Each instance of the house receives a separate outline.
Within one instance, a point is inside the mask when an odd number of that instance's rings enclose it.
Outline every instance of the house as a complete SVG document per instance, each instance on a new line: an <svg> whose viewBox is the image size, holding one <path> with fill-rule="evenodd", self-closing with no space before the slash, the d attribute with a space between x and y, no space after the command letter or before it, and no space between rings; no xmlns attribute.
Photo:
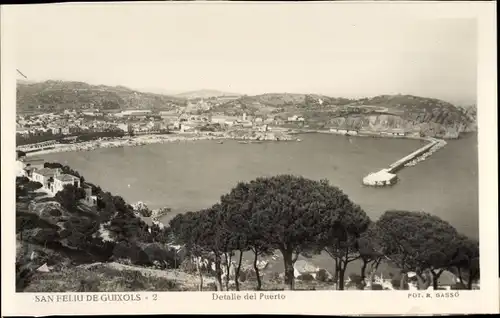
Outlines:
<svg viewBox="0 0 500 318"><path fill-rule="evenodd" d="M301 122L305 121L304 117L297 115L295 115L291 117L288 117L288 121L291 122Z"/></svg>
<svg viewBox="0 0 500 318"><path fill-rule="evenodd" d="M268 130L268 125L266 124L261 126L257 129L262 132L267 132Z"/></svg>
<svg viewBox="0 0 500 318"><path fill-rule="evenodd" d="M64 186L68 185L72 185L76 187L80 187L80 179L72 175L68 174L61 174L57 173L54 178L54 181L52 189L51 189L54 194L64 189ZM58 169L53 169L56 170Z"/></svg>
<svg viewBox="0 0 500 318"><path fill-rule="evenodd" d="M399 128L394 128L388 132L390 133L394 136L406 136L407 133L406 130Z"/></svg>
<svg viewBox="0 0 500 318"><path fill-rule="evenodd" d="M33 181L38 182L42 184L43 188L48 189L46 190L51 190L52 185L54 178L57 174L61 174L62 170L58 168L57 169L45 168L41 168L43 169L34 170L31 175L32 182Z"/></svg>
<svg viewBox="0 0 500 318"><path fill-rule="evenodd" d="M180 131L183 132L194 131L194 127L190 125L182 124L180 126Z"/></svg>

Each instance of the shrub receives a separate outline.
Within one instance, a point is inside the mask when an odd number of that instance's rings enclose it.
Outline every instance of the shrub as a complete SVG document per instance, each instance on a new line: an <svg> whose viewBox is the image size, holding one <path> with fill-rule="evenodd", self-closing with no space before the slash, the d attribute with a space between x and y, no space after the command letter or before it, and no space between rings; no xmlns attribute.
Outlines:
<svg viewBox="0 0 500 318"><path fill-rule="evenodd" d="M78 292L99 292L99 288L100 282L97 278L88 278L80 280L80 284L78 290Z"/></svg>
<svg viewBox="0 0 500 318"><path fill-rule="evenodd" d="M24 185L30 182L29 178L25 177L27 176L22 176L20 177L16 177L16 184L20 185Z"/></svg>
<svg viewBox="0 0 500 318"><path fill-rule="evenodd" d="M372 290L382 290L385 289L381 286L383 285L378 284L372 284Z"/></svg>
<svg viewBox="0 0 500 318"><path fill-rule="evenodd" d="M300 275L296 278L303 281L310 281L314 280L314 276L313 275L308 273L305 273Z"/></svg>
<svg viewBox="0 0 500 318"><path fill-rule="evenodd" d="M391 282L391 286L392 284L393 288L399 290L400 288L400 280L398 279L392 279ZM404 290L408 290L409 288L408 282L405 281L403 287Z"/></svg>
<svg viewBox="0 0 500 318"><path fill-rule="evenodd" d="M44 186L39 182L37 182L29 181L28 183L23 186L29 191L34 191Z"/></svg>
<svg viewBox="0 0 500 318"><path fill-rule="evenodd" d="M190 259L188 258L184 259L179 266L179 269L184 272L192 274L197 272L196 264Z"/></svg>
<svg viewBox="0 0 500 318"><path fill-rule="evenodd" d="M22 231L23 240L31 243L43 245L53 242L59 242L60 237L57 231L53 229L47 228L40 229L39 227L35 229L26 230Z"/></svg>
<svg viewBox="0 0 500 318"><path fill-rule="evenodd" d="M123 259L130 259L133 264L138 265L152 265L152 260L151 262L148 256L140 247L133 243L122 241L117 244L114 248L113 253L113 258L118 259L122 258Z"/></svg>
<svg viewBox="0 0 500 318"><path fill-rule="evenodd" d="M16 262L16 292L21 292L31 283L34 274L33 269L30 268L27 264L21 263Z"/></svg>
<svg viewBox="0 0 500 318"><path fill-rule="evenodd" d="M47 221L41 218L37 215L33 213L24 212L16 211L16 233L19 233L25 230L33 229L38 228L42 228L53 229L54 231L58 229L58 226Z"/></svg>
<svg viewBox="0 0 500 318"><path fill-rule="evenodd" d="M454 284L456 285L451 286L451 289L454 290L463 290L468 288L463 284L459 283Z"/></svg>
<svg viewBox="0 0 500 318"><path fill-rule="evenodd" d="M62 216L62 214L60 210L56 209L51 209L48 213L49 215L54 217L58 217Z"/></svg>
<svg viewBox="0 0 500 318"><path fill-rule="evenodd" d="M317 280L321 282L325 282L328 278L328 275L325 269L321 269L317 272L316 279Z"/></svg>

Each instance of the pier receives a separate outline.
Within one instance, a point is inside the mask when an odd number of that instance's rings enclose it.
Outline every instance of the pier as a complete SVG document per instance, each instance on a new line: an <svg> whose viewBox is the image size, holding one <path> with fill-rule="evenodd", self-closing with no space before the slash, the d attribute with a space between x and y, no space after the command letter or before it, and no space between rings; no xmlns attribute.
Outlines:
<svg viewBox="0 0 500 318"><path fill-rule="evenodd" d="M409 163L415 160L426 153L432 150L433 148L436 149L438 145L445 145L444 141L438 139L432 138L428 138L429 143L406 156L389 165L389 167L374 173L371 173L364 178L363 179L363 184L370 186L386 186L395 184L397 181L397 177L396 172Z"/></svg>

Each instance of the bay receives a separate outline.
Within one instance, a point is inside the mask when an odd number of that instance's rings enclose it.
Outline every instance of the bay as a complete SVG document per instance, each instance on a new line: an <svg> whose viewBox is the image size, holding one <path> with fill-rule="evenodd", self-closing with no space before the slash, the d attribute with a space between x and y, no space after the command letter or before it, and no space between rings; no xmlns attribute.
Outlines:
<svg viewBox="0 0 500 318"><path fill-rule="evenodd" d="M162 219L165 224L176 214L206 208L215 203L239 181L248 181L260 176L269 176L279 174L292 174L314 179L328 179L332 185L338 186L374 220L387 210L396 209L428 212L448 221L462 233L474 238L479 238L477 134L468 134L457 140L449 140L447 145L414 167L407 167L398 172L399 180L395 186L383 188L364 187L361 182L364 176L385 167L421 146L424 142L416 140L381 138L349 137L325 134L306 134L301 136L302 142L269 142L253 144L242 144L235 141L225 141L222 145L215 141L192 141L119 148L105 148L92 151L57 153L44 155L45 161L56 161L69 166L78 171L89 181L116 195L120 195L129 203L144 201L150 208L171 207L173 212ZM332 260L324 254L314 258L313 264L333 271ZM273 271L282 271L281 261L276 261L271 267ZM354 264L349 268L358 270Z"/></svg>

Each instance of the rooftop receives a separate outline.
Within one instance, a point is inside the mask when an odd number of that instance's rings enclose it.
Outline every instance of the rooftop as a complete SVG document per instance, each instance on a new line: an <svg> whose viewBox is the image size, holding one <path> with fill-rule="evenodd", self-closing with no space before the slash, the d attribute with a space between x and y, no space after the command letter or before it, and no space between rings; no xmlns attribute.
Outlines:
<svg viewBox="0 0 500 318"><path fill-rule="evenodd" d="M37 170L33 173L36 173L42 175L46 177L51 177L55 176L56 172L57 172L56 169L47 168L44 168Z"/></svg>
<svg viewBox="0 0 500 318"><path fill-rule="evenodd" d="M76 179L78 179L78 178L72 175L68 174L61 174L63 175L59 175L56 177L54 178L62 182L72 182Z"/></svg>

